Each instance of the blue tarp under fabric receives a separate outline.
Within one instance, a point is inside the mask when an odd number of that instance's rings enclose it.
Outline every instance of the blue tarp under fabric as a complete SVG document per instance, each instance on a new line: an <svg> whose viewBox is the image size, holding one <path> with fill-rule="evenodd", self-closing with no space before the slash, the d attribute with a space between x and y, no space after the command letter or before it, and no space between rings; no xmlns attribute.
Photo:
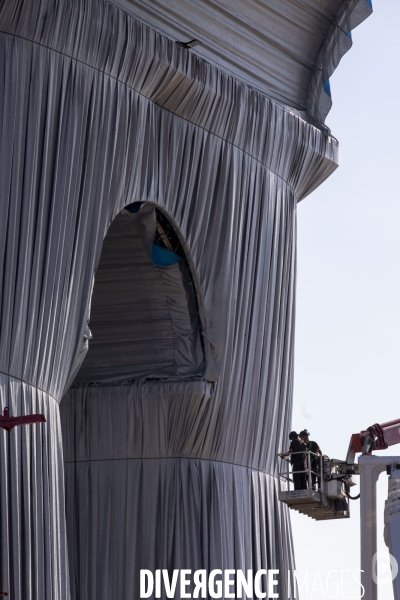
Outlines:
<svg viewBox="0 0 400 600"><path fill-rule="evenodd" d="M181 261L183 259L179 255L167 249L157 245L153 243L152 250L152 259L154 264L162 267L171 266Z"/></svg>
<svg viewBox="0 0 400 600"><path fill-rule="evenodd" d="M153 243L152 248L152 259L154 264L161 267L170 266L179 262L182 260L182 257L168 249L161 246ZM135 202L125 207L125 210L132 214L137 214L140 210L144 203L140 202Z"/></svg>

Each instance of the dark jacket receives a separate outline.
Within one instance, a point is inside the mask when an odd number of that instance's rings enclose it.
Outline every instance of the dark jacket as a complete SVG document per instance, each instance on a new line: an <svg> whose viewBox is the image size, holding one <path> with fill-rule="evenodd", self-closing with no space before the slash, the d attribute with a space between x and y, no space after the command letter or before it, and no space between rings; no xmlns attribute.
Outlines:
<svg viewBox="0 0 400 600"><path fill-rule="evenodd" d="M322 454L322 453L319 446L316 441L312 441L310 440L306 445L308 450L315 454ZM317 456L311 455L310 457L311 461L311 465L313 466L313 470L317 470L314 467L319 466L320 462L320 460Z"/></svg>
<svg viewBox="0 0 400 600"><path fill-rule="evenodd" d="M294 452L299 452L307 450L307 445L298 438L291 440L291 444L288 450ZM305 454L291 454L290 461L292 465L300 466L304 465Z"/></svg>

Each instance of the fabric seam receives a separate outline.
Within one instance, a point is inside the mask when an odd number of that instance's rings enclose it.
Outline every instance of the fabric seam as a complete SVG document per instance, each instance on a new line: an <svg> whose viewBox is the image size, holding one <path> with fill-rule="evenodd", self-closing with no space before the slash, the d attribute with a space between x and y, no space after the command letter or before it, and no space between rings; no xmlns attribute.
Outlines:
<svg viewBox="0 0 400 600"><path fill-rule="evenodd" d="M254 471L263 473L272 477L279 478L278 476L269 472L246 465L235 463L229 461L225 461L208 458L185 456L175 456L141 457L135 457L115 458L93 459L72 460L64 461L64 464L72 464L90 462L122 461L131 460L173 460L178 459L195 460L211 462L216 463L226 464L243 468L250 469Z"/></svg>
<svg viewBox="0 0 400 600"><path fill-rule="evenodd" d="M53 52L85 66L113 80L131 90L147 100L148 102L162 110L204 131L234 148L235 148L258 163L281 180L293 193L297 204L298 202L297 194L294 189L284 178L271 168L260 160L245 150L215 133L198 124L193 122L186 118L177 114L166 108L154 102L142 93L119 79L81 60L70 55L40 43L13 33L2 31L0 31L0 34L23 40L24 41L40 47L50 52ZM284 105L280 105L285 110Z"/></svg>
<svg viewBox="0 0 400 600"><path fill-rule="evenodd" d="M15 376L9 373L6 373L2 371L0 371L0 375L4 375L11 378L26 384L42 392L48 396L52 399L58 404L60 404L59 403L54 396L53 396L47 391L34 384L23 379Z"/></svg>

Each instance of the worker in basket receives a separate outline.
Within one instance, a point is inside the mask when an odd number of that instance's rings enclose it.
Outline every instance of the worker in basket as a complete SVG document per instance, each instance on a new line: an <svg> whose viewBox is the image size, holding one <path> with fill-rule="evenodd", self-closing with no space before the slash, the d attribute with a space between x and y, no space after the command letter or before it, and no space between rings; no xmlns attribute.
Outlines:
<svg viewBox="0 0 400 600"><path fill-rule="evenodd" d="M288 435L291 442L289 449L290 459L292 467L294 486L294 490L307 489L307 480L305 470L305 461L306 455L298 452L304 452L307 448L305 444L301 441L297 432L293 431Z"/></svg>
<svg viewBox="0 0 400 600"><path fill-rule="evenodd" d="M316 490L316 485L318 482L318 487L320 487L320 461L319 456L321 456L322 452L317 442L309 440L310 433L305 429L300 432L299 436L301 440L306 446L307 449L314 454L310 454L311 477L312 483L312 488Z"/></svg>

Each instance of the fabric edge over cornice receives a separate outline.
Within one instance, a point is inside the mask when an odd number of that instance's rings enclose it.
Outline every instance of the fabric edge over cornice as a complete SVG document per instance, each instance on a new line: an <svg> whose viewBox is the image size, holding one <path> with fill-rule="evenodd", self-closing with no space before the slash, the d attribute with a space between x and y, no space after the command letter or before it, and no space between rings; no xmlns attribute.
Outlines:
<svg viewBox="0 0 400 600"><path fill-rule="evenodd" d="M329 79L338 66L340 61L344 55L352 46L352 40L351 31L354 29L372 14L372 0L345 0L337 14L320 51L312 79L310 85L307 109L310 115L323 124L332 106L332 99Z"/></svg>
<svg viewBox="0 0 400 600"><path fill-rule="evenodd" d="M34 42L84 63L112 77L143 95L156 104L178 116L218 136L254 157L287 182L293 189L299 201L312 191L334 171L338 164L338 144L325 127L318 124L306 114L284 106L251 89L138 21L105 0L72 1L61 5L53 0L42 0L38 2L24 2L14 0L4 5L0 15L0 30ZM276 157L267 141L270 134L280 134L285 145L291 138L291 165L288 171L276 162ZM305 154L310 156L305 170L298 171L297 165ZM90 22L91 36L85 34ZM284 123L285 127L277 127L278 123Z"/></svg>
<svg viewBox="0 0 400 600"><path fill-rule="evenodd" d="M313 110L307 115L311 123L314 118L320 128L330 108L327 79L318 80L321 59L324 64L334 58L334 69L348 46L350 31L369 15L372 8L370 0L337 0L329 2L321 0L302 2L287 0L258 3L219 0L191 3L184 0L172 0L170 5L146 0L107 0L129 14L173 40L197 38L200 43L194 50L195 54L253 89L285 106L304 112L312 105L314 109L327 101L327 107L319 106L322 110ZM314 76L318 81L310 94L310 87Z"/></svg>

